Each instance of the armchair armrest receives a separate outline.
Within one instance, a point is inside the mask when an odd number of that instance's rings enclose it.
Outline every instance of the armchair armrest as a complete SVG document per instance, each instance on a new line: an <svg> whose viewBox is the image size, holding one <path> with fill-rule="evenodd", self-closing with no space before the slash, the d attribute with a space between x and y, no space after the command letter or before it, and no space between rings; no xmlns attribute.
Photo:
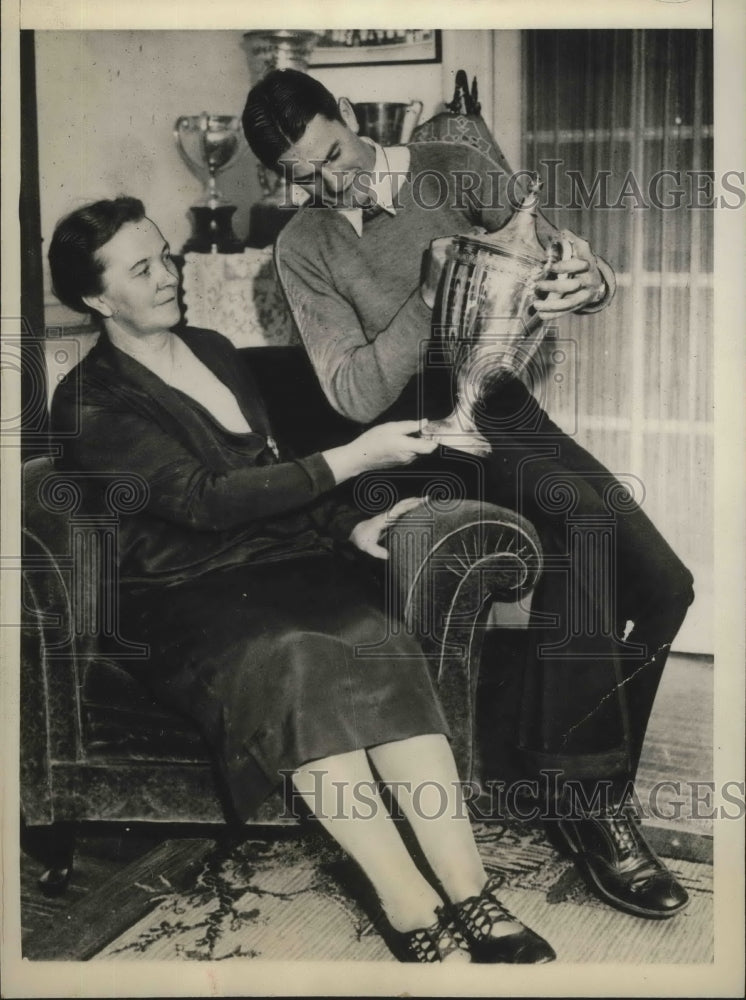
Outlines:
<svg viewBox="0 0 746 1000"><path fill-rule="evenodd" d="M478 501L460 501L442 510L423 504L396 520L389 529L390 585L405 626L417 636L432 667L439 693L452 730L452 747L462 781L478 779L475 722L476 692L483 640L491 606L495 601L514 602L534 588L542 571L543 557L538 535L532 525L516 512Z"/></svg>

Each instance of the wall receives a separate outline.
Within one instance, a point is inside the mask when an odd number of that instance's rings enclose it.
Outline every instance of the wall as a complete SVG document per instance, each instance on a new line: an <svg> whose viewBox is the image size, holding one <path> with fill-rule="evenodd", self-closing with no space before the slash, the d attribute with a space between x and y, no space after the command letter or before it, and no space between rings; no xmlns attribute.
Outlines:
<svg viewBox="0 0 746 1000"><path fill-rule="evenodd" d="M182 246L190 231L188 207L201 195L202 183L186 166L176 148L172 130L177 116L209 110L214 113L240 113L247 91L248 69L240 32L152 32L142 31L78 32L37 32L37 87L40 157L41 222L43 237L48 240L58 218L86 200L126 193L141 197L176 250ZM237 232L245 230L248 206L261 194L249 153L245 160L221 177L223 193L240 206L236 219ZM48 316L53 323L58 316L48 309Z"/></svg>
<svg viewBox="0 0 746 1000"><path fill-rule="evenodd" d="M142 199L175 249L182 247L191 230L189 207L199 199L203 186L178 154L172 132L177 116L202 112L240 114L251 81L241 31L39 31L36 37L42 235L47 242L59 217L86 201L127 192ZM443 64L366 67L337 67L312 71L335 93L355 100L423 100L423 120L442 108L443 99L451 100L456 70L462 68L478 79L485 120L493 124L493 85L496 65L504 87L516 89L518 76L505 80L514 70L511 62L519 32L443 31ZM261 196L253 157L249 153L218 178L223 194L238 205L234 227L238 236L247 235L249 206ZM500 138L508 156L517 155L520 134L514 94L508 102L500 102ZM45 269L45 304L48 325L71 323L73 316L52 297Z"/></svg>

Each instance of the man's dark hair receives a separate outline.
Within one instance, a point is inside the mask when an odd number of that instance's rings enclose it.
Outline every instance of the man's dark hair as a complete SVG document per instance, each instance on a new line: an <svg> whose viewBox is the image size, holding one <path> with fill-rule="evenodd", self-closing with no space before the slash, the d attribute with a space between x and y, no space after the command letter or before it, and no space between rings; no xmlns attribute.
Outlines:
<svg viewBox="0 0 746 1000"><path fill-rule="evenodd" d="M57 224L50 245L48 256L54 292L61 302L77 312L96 313L83 300L84 296L95 296L103 291L101 276L104 270L104 264L96 258L96 251L109 242L125 223L141 221L145 216L145 210L142 202L136 198L123 196L112 200L103 200L88 204L70 213Z"/></svg>
<svg viewBox="0 0 746 1000"><path fill-rule="evenodd" d="M252 151L265 166L277 171L279 158L296 142L302 137L310 121L319 114L331 121L342 121L336 99L319 81L304 73L291 69L271 71L252 88L248 95L242 118L244 134Z"/></svg>

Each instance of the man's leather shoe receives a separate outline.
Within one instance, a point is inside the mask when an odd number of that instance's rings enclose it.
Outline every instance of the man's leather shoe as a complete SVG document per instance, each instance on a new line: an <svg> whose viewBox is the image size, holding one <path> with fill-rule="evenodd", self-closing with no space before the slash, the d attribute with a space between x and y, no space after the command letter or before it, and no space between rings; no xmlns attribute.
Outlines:
<svg viewBox="0 0 746 1000"><path fill-rule="evenodd" d="M688 894L648 844L636 819L620 814L606 817L574 819L560 819L557 824L560 832L591 888L605 901L621 910L638 916L656 919L672 917L683 910L689 902Z"/></svg>

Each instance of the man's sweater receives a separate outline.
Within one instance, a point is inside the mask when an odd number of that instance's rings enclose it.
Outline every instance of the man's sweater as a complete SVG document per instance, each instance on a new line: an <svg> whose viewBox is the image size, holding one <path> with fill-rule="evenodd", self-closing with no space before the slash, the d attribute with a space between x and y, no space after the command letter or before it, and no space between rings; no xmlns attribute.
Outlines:
<svg viewBox="0 0 746 1000"><path fill-rule="evenodd" d="M275 258L279 277L305 345L327 397L339 413L362 423L369 423L394 404L418 368L422 344L430 338L431 312L419 294L424 253L433 239L466 232L476 224L492 232L502 227L513 214L507 177L493 162L467 143L427 142L411 144L410 174L399 190L396 215L381 213L366 221L360 238L347 220L333 208L303 207L283 230L276 245ZM543 245L557 231L540 215L536 229ZM468 191L478 176L482 186L471 196ZM524 193L520 188L511 196L520 200Z"/></svg>

